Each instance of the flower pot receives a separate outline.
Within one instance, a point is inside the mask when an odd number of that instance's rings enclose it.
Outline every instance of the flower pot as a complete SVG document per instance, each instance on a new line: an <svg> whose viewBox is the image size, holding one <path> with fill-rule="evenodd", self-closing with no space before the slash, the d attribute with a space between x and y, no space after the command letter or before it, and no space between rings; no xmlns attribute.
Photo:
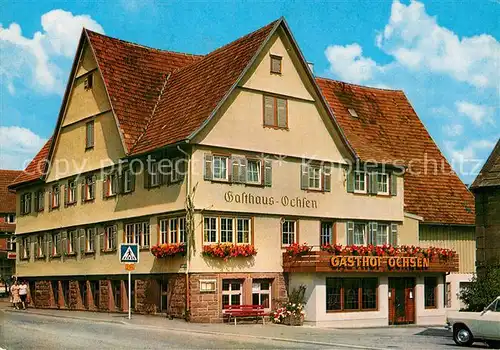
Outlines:
<svg viewBox="0 0 500 350"><path fill-rule="evenodd" d="M289 315L285 317L283 321L283 324L287 325L296 326L302 326L304 322L304 318L303 315Z"/></svg>

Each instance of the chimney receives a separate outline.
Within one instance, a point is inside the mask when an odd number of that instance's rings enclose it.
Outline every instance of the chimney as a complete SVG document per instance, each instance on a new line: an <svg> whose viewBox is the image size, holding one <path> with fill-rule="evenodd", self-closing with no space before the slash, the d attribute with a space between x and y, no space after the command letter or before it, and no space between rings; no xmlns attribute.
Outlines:
<svg viewBox="0 0 500 350"><path fill-rule="evenodd" d="M309 68L312 74L314 75L314 63L310 62L307 62Z"/></svg>

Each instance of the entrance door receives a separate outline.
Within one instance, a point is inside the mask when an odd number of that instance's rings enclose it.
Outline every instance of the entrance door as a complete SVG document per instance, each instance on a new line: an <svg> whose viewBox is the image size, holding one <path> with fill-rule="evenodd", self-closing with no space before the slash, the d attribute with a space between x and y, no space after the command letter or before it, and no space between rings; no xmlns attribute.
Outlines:
<svg viewBox="0 0 500 350"><path fill-rule="evenodd" d="M414 323L415 313L415 278L389 278L389 324L409 324Z"/></svg>

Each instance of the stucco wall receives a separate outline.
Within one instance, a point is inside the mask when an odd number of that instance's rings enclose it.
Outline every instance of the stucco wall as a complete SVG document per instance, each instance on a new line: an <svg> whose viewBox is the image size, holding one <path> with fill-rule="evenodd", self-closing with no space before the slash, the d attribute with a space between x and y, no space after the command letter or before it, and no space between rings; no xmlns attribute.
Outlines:
<svg viewBox="0 0 500 350"><path fill-rule="evenodd" d="M300 169L301 161L294 158L288 158L284 160L272 159L272 187L265 187L207 181L203 179L203 170L204 153L212 151L207 148L196 148L192 155L193 170L192 175L192 185L197 184L195 203L197 209L204 209L209 208L226 211L305 216L329 218L341 218L375 220L403 221L403 179L398 177L398 196L373 196L348 193L345 186L345 170L338 167L332 167L332 175L331 192L322 192L301 190L300 181ZM273 197L274 204L270 205L237 203L234 195L246 193L267 198ZM317 202L316 207L291 207L291 200L298 198ZM245 156L251 153L233 152L233 154ZM288 205L283 205L285 199L289 200ZM233 200L230 202L230 194L233 194Z"/></svg>

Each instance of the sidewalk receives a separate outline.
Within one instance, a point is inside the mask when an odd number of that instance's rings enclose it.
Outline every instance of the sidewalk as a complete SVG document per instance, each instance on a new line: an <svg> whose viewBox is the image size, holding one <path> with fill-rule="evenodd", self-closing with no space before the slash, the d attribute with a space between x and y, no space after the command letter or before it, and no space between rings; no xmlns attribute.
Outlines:
<svg viewBox="0 0 500 350"><path fill-rule="evenodd" d="M11 308L6 304L0 304L0 309L10 313L25 313L50 317L66 318L91 322L100 322L111 323L137 329L153 329L186 333L210 334L220 336L233 336L273 340L307 344L315 344L319 346L354 348L358 349L386 349L388 344L397 344L405 341L406 337L425 331L425 327L399 328L357 329L325 329L307 326L297 327L279 325L268 323L264 325L244 321L235 326L234 324L209 324L189 323L179 319L171 320L163 316L140 315L134 314L129 321L126 314L102 313L97 312L75 311L41 309L15 310ZM372 341L358 341L361 335L368 336ZM373 342L374 338L378 340Z"/></svg>

